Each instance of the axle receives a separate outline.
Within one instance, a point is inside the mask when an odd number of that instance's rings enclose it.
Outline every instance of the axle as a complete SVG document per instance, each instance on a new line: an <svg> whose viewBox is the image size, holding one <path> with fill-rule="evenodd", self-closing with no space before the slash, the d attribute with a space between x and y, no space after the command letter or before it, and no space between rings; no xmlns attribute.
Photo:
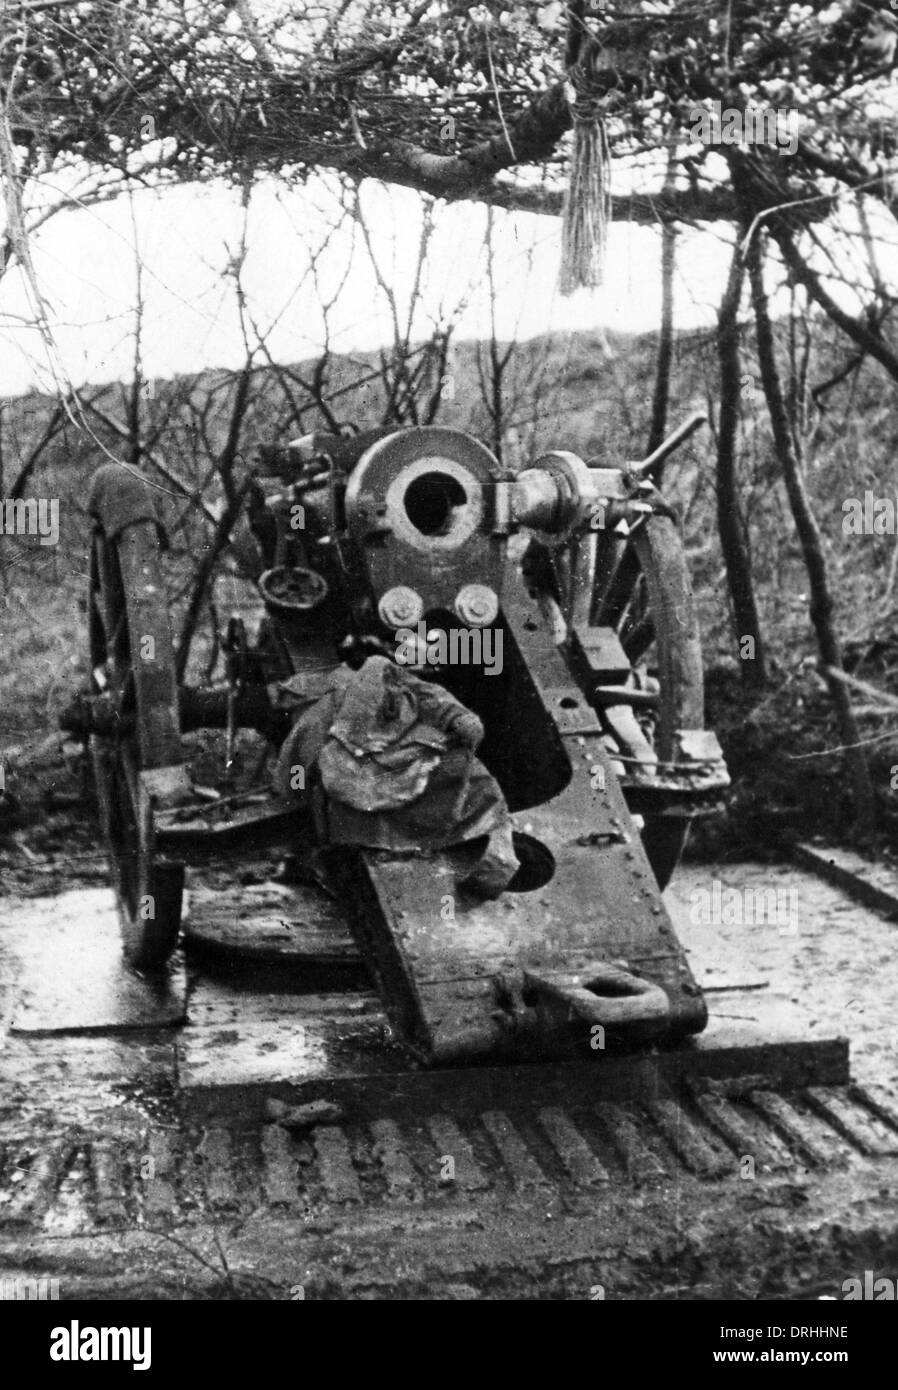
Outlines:
<svg viewBox="0 0 898 1390"><path fill-rule="evenodd" d="M92 735L103 737L127 737L134 731L134 713L119 710L114 700L106 695L77 695L60 716L60 727L75 738L85 739ZM272 707L265 686L249 686L238 692L234 701L233 715L236 726L254 729L279 744L289 730L289 714ZM207 690L181 686L178 693L180 731L187 732L201 728L226 728L228 724L228 691L226 687Z"/></svg>

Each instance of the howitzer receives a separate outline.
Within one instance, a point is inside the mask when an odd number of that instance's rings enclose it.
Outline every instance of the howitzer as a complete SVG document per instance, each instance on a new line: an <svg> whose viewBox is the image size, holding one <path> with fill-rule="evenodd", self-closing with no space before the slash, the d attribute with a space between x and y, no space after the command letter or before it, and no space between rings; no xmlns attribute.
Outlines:
<svg viewBox="0 0 898 1390"><path fill-rule="evenodd" d="M486 732L478 756L502 789L512 820L519 869L498 900L485 901L458 888L479 851L476 842L404 854L361 848L340 855L333 882L400 1041L430 1065L564 1057L597 1044L626 1049L672 1042L703 1029L708 1014L660 895L681 854L691 818L717 808L728 780L717 740L703 725L701 652L690 582L678 525L649 477L660 459L701 422L694 418L642 466L594 467L570 452L549 451L515 474L471 435L441 426L313 437L260 451L246 510L256 580L266 614L252 642L236 617L224 637L226 682L193 690L176 681L153 489L133 470L107 464L94 476L89 601L91 689L69 709L63 724L89 741L128 960L142 971L162 967L179 939L185 862L223 836L262 836L328 854L319 823L261 785L210 807L192 777L182 735L193 727L227 728L230 758L238 728L254 727L276 754L290 727L289 695L313 697L355 643L376 642L388 652L408 633L457 633L456 658L441 661L433 676L480 718ZM485 670L484 650L503 655Z"/></svg>

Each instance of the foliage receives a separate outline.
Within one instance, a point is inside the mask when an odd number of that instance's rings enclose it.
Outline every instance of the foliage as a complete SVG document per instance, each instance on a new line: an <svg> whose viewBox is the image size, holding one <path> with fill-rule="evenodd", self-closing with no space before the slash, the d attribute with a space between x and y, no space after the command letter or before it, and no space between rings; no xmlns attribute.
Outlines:
<svg viewBox="0 0 898 1390"><path fill-rule="evenodd" d="M590 81L609 127L612 150L634 168L689 132L698 103L719 101L726 107L757 103L795 110L801 122L802 148L790 159L776 146L759 152L777 190L820 189L829 178L854 184L885 177L894 147L894 108L871 124L871 103L888 80L896 49L888 6L847 3L806 5L754 0L609 0L605 3L462 4L456 0L344 1L327 5L280 0L261 6L246 0L56 0L24 0L4 7L10 25L0 53L0 72L13 139L26 154L21 172L41 176L71 160L124 175L182 180L224 176L242 181L263 170L301 179L313 168L331 167L352 177L381 176L440 194L527 203L553 193L553 184L537 189L527 167L564 161L570 116L563 86L568 25L594 33L600 46ZM685 142L679 152L683 215L701 216L720 173L706 174L707 149ZM525 176L511 184L500 175L513 167Z"/></svg>

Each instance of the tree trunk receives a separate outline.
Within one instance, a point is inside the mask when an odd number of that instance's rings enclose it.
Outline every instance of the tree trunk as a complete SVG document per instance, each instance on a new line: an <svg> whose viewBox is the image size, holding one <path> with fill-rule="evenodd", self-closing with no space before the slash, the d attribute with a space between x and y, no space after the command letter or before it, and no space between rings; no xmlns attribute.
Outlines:
<svg viewBox="0 0 898 1390"><path fill-rule="evenodd" d="M737 243L718 319L717 344L720 373L720 406L716 476L717 522L732 606L734 628L739 651L743 684L749 689L760 690L767 682L766 655L760 626L745 530L740 512L736 473L736 443L739 421L739 405L741 389L738 313L744 276L744 268Z"/></svg>
<svg viewBox="0 0 898 1390"><path fill-rule="evenodd" d="M232 405L226 442L218 460L218 472L225 497L225 505L216 522L213 533L195 573L175 655L175 666L178 683L184 680L192 642L210 587L219 558L230 541L231 531L238 519L251 482L251 477L245 477L239 485L235 482L234 470L238 460L240 435L249 405L252 371L251 358L248 358L238 378Z"/></svg>
<svg viewBox="0 0 898 1390"><path fill-rule="evenodd" d="M748 260L757 332L758 361L770 417L775 447L783 471L788 497L808 574L811 598L810 615L816 634L824 674L836 713L854 800L856 833L862 838L869 836L875 828L875 804L873 788L863 751L860 747L860 734L848 690L836 674L843 671L841 647L833 622L833 605L820 531L810 506L800 463L795 449L775 355L775 347L763 279L763 261L756 237L750 246Z"/></svg>
<svg viewBox="0 0 898 1390"><path fill-rule="evenodd" d="M673 349L674 321L674 282L677 232L674 224L667 219L662 225L661 262L661 320L650 430L646 456L650 455L660 446L666 434ZM675 163L673 146L669 153L664 188L667 192L675 186ZM659 476L654 480L660 485Z"/></svg>

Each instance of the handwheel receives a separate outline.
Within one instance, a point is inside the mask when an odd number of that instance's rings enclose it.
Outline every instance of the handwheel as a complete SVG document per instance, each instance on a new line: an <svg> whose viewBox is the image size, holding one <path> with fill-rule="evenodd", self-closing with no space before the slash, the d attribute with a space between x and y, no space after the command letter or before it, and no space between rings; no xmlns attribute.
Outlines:
<svg viewBox="0 0 898 1390"><path fill-rule="evenodd" d="M657 695L651 705L636 706L630 724L633 742L626 767L654 757L663 768L677 761L676 732L703 729L704 711L702 653L690 575L679 531L656 492L654 499L660 509L637 523L626 538L609 527L572 540L568 548L556 555L556 570L564 619L613 628L633 669L645 685L657 683ZM688 835L688 818L646 813L641 837L659 887L666 887L678 863Z"/></svg>
<svg viewBox="0 0 898 1390"><path fill-rule="evenodd" d="M101 823L122 929L125 958L138 970L162 967L176 947L180 928L184 866L157 853L153 822L154 778L146 775L158 769L158 786L184 777L169 613L162 585L159 536L151 505L142 495L150 486L133 471L109 464L94 479L91 508L95 526L91 552L88 612L92 691L107 706L106 732L90 736Z"/></svg>

